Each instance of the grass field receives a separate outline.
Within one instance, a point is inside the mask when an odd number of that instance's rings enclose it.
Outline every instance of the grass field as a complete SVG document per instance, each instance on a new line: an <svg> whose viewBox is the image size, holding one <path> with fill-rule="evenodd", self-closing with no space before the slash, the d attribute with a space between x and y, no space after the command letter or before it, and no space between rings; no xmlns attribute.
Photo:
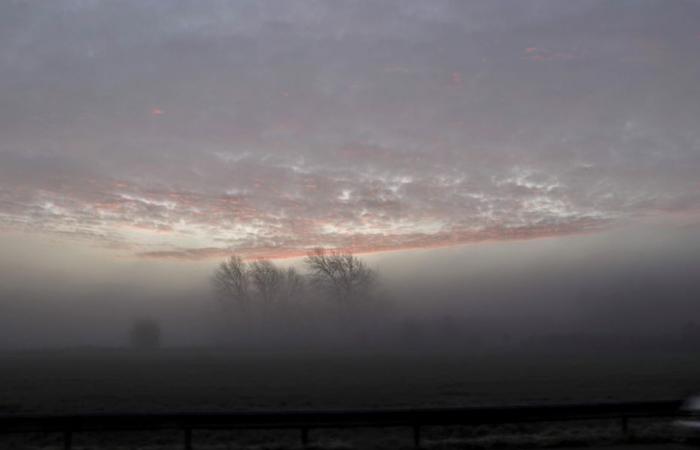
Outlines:
<svg viewBox="0 0 700 450"><path fill-rule="evenodd" d="M557 355L509 353L472 356L438 355L291 355L231 354L221 351L167 350L143 353L119 350L74 350L68 351L5 353L0 355L0 414L187 411L430 407L676 399L695 391L700 385L700 359L690 354L605 356L573 354ZM616 424L584 424L577 427L554 425L527 429L520 427L503 427L496 433L482 428L433 430L432 446L478 447L580 444L595 438L614 442L620 435ZM298 445L298 432L259 432L245 433L208 433L195 438L202 443L199 448L238 448L230 442L249 448L287 447ZM76 448L180 448L180 437L171 433L138 433L113 437L101 435L79 437ZM327 447L354 448L353 439L360 437L382 448L410 445L410 436L405 429L386 432L324 431L315 433L318 442ZM669 432L666 424L640 424L636 430L637 437L654 440ZM18 438L6 439L4 447L27 448L27 441L37 448L46 448L56 436L35 436L16 444ZM136 441L151 446L139 447Z"/></svg>

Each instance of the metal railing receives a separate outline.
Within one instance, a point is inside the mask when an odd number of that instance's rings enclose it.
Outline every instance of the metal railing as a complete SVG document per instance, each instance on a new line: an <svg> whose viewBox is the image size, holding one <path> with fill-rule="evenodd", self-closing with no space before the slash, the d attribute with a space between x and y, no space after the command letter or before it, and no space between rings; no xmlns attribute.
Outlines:
<svg viewBox="0 0 700 450"><path fill-rule="evenodd" d="M643 402L493 407L472 407L462 408L331 411L308 411L204 413L138 414L111 414L56 416L0 416L0 434L15 433L62 433L64 449L72 449L73 433L104 431L178 430L183 433L184 449L192 450L192 430L277 429L296 429L300 431L301 442L305 446L309 444L309 431L313 429L330 428L379 428L404 427L412 429L414 445L419 448L421 441L421 428L426 426L503 424L595 420L619 420L623 432L627 434L629 420L639 418L667 418L684 416L680 401Z"/></svg>

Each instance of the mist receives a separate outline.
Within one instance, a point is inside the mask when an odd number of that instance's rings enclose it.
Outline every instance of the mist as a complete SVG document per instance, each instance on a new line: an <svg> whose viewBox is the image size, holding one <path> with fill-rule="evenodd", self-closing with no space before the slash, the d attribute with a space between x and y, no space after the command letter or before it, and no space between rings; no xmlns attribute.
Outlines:
<svg viewBox="0 0 700 450"><path fill-rule="evenodd" d="M298 448L298 441L321 448L403 448L399 430L369 430L374 446L350 444L357 431L316 429L325 425L411 428L416 448L533 448L676 442L674 415L700 379L700 93L700 2L689 0L300 0L119 0L0 1L0 448L54 448L60 431L64 448L173 448L175 439L186 448ZM496 434L485 429L473 409L486 406L498 412ZM571 421L545 424L523 441L532 418ZM699 399L685 430L699 436ZM623 436L614 437L604 421L621 419ZM252 430L248 440L238 427L285 427L284 431ZM15 430L32 436L2 436ZM627 421L639 421L639 434Z"/></svg>
<svg viewBox="0 0 700 450"><path fill-rule="evenodd" d="M215 348L235 352L381 351L398 352L428 351L466 353L526 349L555 350L563 347L604 349L613 352L644 342L666 349L684 350L696 329L700 280L693 275L700 263L700 229L697 225L648 223L596 234L378 254L359 256L380 276L374 300L350 308L307 291L303 299L263 315L258 311L240 312L217 297L210 280L220 260L190 262L177 260L169 263L99 258L100 251L56 244L52 257L39 257L47 243L27 235L15 235L12 241L18 250L2 255L1 340L3 349L96 348L119 348L129 346L129 329L136 320L148 317L161 326L163 348ZM302 258L274 261L278 266L307 271Z"/></svg>
<svg viewBox="0 0 700 450"><path fill-rule="evenodd" d="M128 345L130 324L145 318L159 323L164 347L315 348L460 349L463 341L473 349L512 348L552 337L608 336L610 342L645 336L661 341L694 328L697 257L699 139L695 119L698 115L697 3L686 1L605 2L600 0L511 2L396 1L347 3L254 1L181 3L60 0L48 3L9 2L0 6L0 242L1 348L116 347ZM303 256L314 247L353 251L380 275L374 305L350 311L312 295L289 311L259 316L234 313L215 294L210 281L218 264L233 253L250 261L262 258L304 272Z"/></svg>

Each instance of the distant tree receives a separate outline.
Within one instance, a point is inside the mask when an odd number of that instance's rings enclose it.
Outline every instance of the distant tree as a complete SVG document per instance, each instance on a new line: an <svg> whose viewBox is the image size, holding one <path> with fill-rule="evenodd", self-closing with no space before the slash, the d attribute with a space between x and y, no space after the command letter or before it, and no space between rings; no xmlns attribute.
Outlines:
<svg viewBox="0 0 700 450"><path fill-rule="evenodd" d="M312 283L322 288L342 303L347 303L370 298L377 279L376 273L363 262L351 253L333 250L329 251L318 247L307 255L305 262L309 270Z"/></svg>
<svg viewBox="0 0 700 450"><path fill-rule="evenodd" d="M283 301L288 302L299 300L303 295L306 288L306 281L303 275L298 272L294 267L289 267L285 274L283 298Z"/></svg>
<svg viewBox="0 0 700 450"><path fill-rule="evenodd" d="M243 308L247 307L250 301L250 285L248 269L248 265L238 255L232 255L225 261L220 264L213 277L212 281L219 297L225 302L232 302L236 305Z"/></svg>
<svg viewBox="0 0 700 450"><path fill-rule="evenodd" d="M285 273L271 262L268 260L260 260L250 264L248 269L250 278L252 281L258 297L264 305L270 305L277 302L282 294L285 281Z"/></svg>
<svg viewBox="0 0 700 450"><path fill-rule="evenodd" d="M130 342L132 347L140 349L153 349L160 346L161 332L159 324L154 319L140 319L133 323L130 332Z"/></svg>
<svg viewBox="0 0 700 450"><path fill-rule="evenodd" d="M248 264L235 254L220 264L213 277L212 281L219 296L223 301L230 302L242 307L257 305L267 307L281 303L288 303L299 299L304 291L306 284L305 278L295 268L291 267L286 270L281 269L269 260L259 260Z"/></svg>

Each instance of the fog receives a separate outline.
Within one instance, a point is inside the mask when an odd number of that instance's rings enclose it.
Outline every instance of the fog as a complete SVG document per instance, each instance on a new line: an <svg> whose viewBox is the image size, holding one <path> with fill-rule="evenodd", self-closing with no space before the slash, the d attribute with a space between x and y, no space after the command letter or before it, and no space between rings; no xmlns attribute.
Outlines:
<svg viewBox="0 0 700 450"><path fill-rule="evenodd" d="M376 448L403 448L408 431L434 448L541 448L678 442L677 401L698 392L700 343L700 3L696 0L195 0L15 0L0 2L0 448L54 448L60 438L65 448L171 448L183 439L185 448L299 448L298 439L317 448L369 448L350 444L365 424ZM431 409L518 405L505 414ZM575 419L564 425L539 412L556 403L554 419ZM285 430L264 430L266 417ZM336 421L354 429L330 430ZM696 435L700 422L685 422Z"/></svg>
<svg viewBox="0 0 700 450"><path fill-rule="evenodd" d="M129 329L135 321L147 317L160 324L163 348L214 348L235 351L271 352L320 351L440 351L466 353L536 348L542 350L603 348L613 352L654 347L669 350L685 350L697 331L694 322L700 311L700 279L696 276L700 261L700 227L692 222L638 224L600 233L522 241L481 243L456 247L359 255L380 276L374 299L355 306L340 306L330 298L317 298L310 292L300 301L267 311L240 311L218 298L210 281L219 261L150 261L131 257L107 258L101 249L75 247L20 233L2 243L8 249L0 259L2 285L0 335L3 350L89 347L108 348L129 346ZM302 259L274 260L277 265L307 271Z"/></svg>
<svg viewBox="0 0 700 450"><path fill-rule="evenodd" d="M132 324L147 318L161 327L163 348L218 348L245 351L385 350L390 351L496 351L551 344L643 342L675 349L694 339L697 294L699 173L698 3L690 1L483 1L291 2L281 1L121 2L63 0L47 2L4 2L0 7L0 347L8 349L128 346ZM315 246L355 251L379 276L371 300L345 306L311 289L292 305L242 312L215 295L211 280L218 264L233 253L251 261L261 257L305 273L304 254Z"/></svg>

